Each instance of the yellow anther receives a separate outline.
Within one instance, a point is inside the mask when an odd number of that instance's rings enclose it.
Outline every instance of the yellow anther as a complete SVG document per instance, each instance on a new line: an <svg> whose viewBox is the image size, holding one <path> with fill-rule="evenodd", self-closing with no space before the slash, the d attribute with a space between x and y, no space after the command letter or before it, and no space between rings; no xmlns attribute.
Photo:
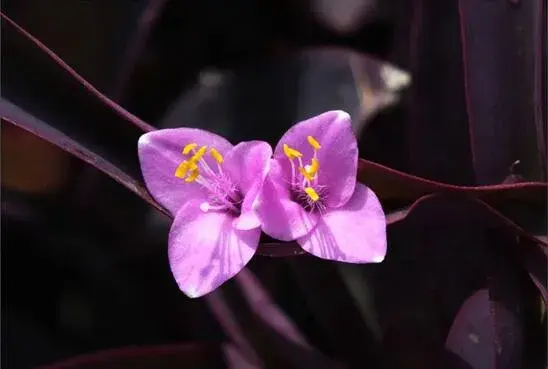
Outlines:
<svg viewBox="0 0 548 369"><path fill-rule="evenodd" d="M313 137L311 136L307 136L308 143L316 150L317 150L321 148L321 146L317 140Z"/></svg>
<svg viewBox="0 0 548 369"><path fill-rule="evenodd" d="M183 161L177 168L175 172L175 177L182 179L185 177L189 169L189 162L185 161Z"/></svg>
<svg viewBox="0 0 548 369"><path fill-rule="evenodd" d="M306 187L304 190L308 196L309 196L312 201L317 201L319 198L319 196L315 190L311 187Z"/></svg>
<svg viewBox="0 0 548 369"><path fill-rule="evenodd" d="M188 154L197 147L197 143L192 143L188 144L184 147L182 152L184 155Z"/></svg>
<svg viewBox="0 0 548 369"><path fill-rule="evenodd" d="M210 151L211 156L218 162L216 163L222 164L224 160L223 156L214 148L211 148Z"/></svg>
<svg viewBox="0 0 548 369"><path fill-rule="evenodd" d="M283 145L284 154L290 159L301 157L302 157L302 153L290 147L286 144Z"/></svg>
<svg viewBox="0 0 548 369"><path fill-rule="evenodd" d="M308 173L312 176L314 177L318 171L319 169L319 162L317 158L312 158L311 160L311 164L309 168L307 168Z"/></svg>
<svg viewBox="0 0 548 369"><path fill-rule="evenodd" d="M319 169L319 162L316 158L312 158L312 162L311 165L307 165L303 168L304 167L298 167L299 171L308 181L312 181L316 175Z"/></svg>
<svg viewBox="0 0 548 369"><path fill-rule="evenodd" d="M195 163L202 159L205 154L207 151L207 146L202 146L196 152L190 160Z"/></svg>
<svg viewBox="0 0 548 369"><path fill-rule="evenodd" d="M308 181L312 181L312 180L314 176L309 173L305 168L301 167L298 168L300 172Z"/></svg>
<svg viewBox="0 0 548 369"><path fill-rule="evenodd" d="M192 171L189 176L185 179L185 182L190 183L195 181L199 175L199 169L197 168L193 170Z"/></svg>
<svg viewBox="0 0 548 369"><path fill-rule="evenodd" d="M189 161L188 164L188 169L191 171L197 170L198 168L197 164L193 161Z"/></svg>
<svg viewBox="0 0 548 369"><path fill-rule="evenodd" d="M198 167L194 162L190 161L183 161L177 168L175 172L175 176L178 178L183 179L187 174L190 170L192 172L198 169Z"/></svg>

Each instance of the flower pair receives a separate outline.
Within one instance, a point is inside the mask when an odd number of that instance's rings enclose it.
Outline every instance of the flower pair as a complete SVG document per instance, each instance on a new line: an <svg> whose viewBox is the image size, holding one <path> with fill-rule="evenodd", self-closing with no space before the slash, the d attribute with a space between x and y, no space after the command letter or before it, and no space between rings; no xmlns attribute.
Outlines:
<svg viewBox="0 0 548 369"><path fill-rule="evenodd" d="M258 247L261 231L274 238L284 241L296 240L305 251L320 258L352 263L382 262L386 252L386 227L384 213L376 196L368 187L356 182L358 150L349 115L342 111L330 111L297 124L285 133L273 151L268 143L260 141L243 142L234 146L224 138L200 129L184 128L159 130L144 134L139 140L138 149L142 172L147 187L152 196L175 217L169 236L169 260L172 272L181 290L189 297L198 297L210 292L235 275L249 262Z"/></svg>

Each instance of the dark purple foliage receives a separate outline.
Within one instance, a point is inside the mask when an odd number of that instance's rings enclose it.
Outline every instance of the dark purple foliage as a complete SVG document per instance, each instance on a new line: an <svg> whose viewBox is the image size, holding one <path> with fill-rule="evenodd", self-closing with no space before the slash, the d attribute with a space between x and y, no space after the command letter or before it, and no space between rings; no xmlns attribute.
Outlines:
<svg viewBox="0 0 548 369"><path fill-rule="evenodd" d="M3 229L2 296L2 364L8 368L201 368L221 367L238 368L544 368L546 364L546 306L548 302L546 222L548 184L546 180L546 1L449 1L427 0L375 2L355 24L332 23L320 14L320 1L274 2L183 2L162 0L107 2L42 1L28 0L4 3L2 18L2 224ZM344 109L352 114L361 147L358 180L375 190L387 214L389 245L387 259L379 265L346 265L323 261L304 254L297 244L265 239L251 265L220 289L198 300L189 300L179 291L168 269L166 239L171 220L167 212L149 196L141 179L136 150L138 136L155 128L194 126L222 134L232 140L261 139L274 143L294 122L330 109ZM387 61L411 73L411 85L391 88L380 72ZM339 5L359 9L360 0Z"/></svg>

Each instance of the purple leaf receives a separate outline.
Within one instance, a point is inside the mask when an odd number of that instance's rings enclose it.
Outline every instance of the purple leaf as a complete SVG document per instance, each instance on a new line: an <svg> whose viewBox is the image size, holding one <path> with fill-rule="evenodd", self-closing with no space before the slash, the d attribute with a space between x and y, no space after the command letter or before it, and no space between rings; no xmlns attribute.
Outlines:
<svg viewBox="0 0 548 369"><path fill-rule="evenodd" d="M490 184L502 181L510 164L517 160L521 161L522 174L529 179L546 180L546 130L542 109L545 99L541 96L542 84L547 80L543 70L546 60L542 48L542 37L546 30L541 26L545 18L544 0L521 1L515 5L510 1L494 2L488 1L476 2L458 1L462 43L463 73L474 169L478 184Z"/></svg>
<svg viewBox="0 0 548 369"><path fill-rule="evenodd" d="M401 106L372 123L372 128L365 140L362 156L422 177L454 184L479 185L499 183L504 180L509 166L516 160L522 160L523 176L529 180L546 180L546 146L544 142L546 133L546 33L545 0L528 1L440 2L433 0L414 0L402 7L396 24L391 58L411 73L413 82Z"/></svg>
<svg viewBox="0 0 548 369"><path fill-rule="evenodd" d="M407 160L407 171L418 176L454 184L471 185L475 183L470 148L464 94L464 87L462 83L462 66L458 61L460 57L460 35L456 2L441 2L434 0L417 0L412 2L409 14L403 21L407 27L403 28L401 38L407 40L407 44L401 49L408 54L401 56L414 79L405 106L404 128L406 132L403 144L408 150L401 153Z"/></svg>
<svg viewBox="0 0 548 369"><path fill-rule="evenodd" d="M474 369L517 369L521 368L520 359L522 347L523 334L520 324L515 315L499 302L492 300L488 289L483 289L478 291L464 302L454 321L446 341L446 347L469 364Z"/></svg>
<svg viewBox="0 0 548 369"><path fill-rule="evenodd" d="M83 146L73 139L62 132L29 114L7 100L4 99L0 101L0 116L5 123L12 124L40 137L45 140L59 147L100 170L142 198L157 209L167 214L168 212L152 199L142 184L124 171L107 160Z"/></svg>

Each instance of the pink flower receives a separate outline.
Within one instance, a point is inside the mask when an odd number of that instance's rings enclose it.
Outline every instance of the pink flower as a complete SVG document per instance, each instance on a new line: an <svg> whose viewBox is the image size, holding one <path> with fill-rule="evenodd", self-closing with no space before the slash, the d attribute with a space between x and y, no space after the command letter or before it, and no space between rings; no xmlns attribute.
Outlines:
<svg viewBox="0 0 548 369"><path fill-rule="evenodd" d="M267 143L258 141L244 142L234 146L222 137L199 129L180 128L160 130L147 133L139 138L138 151L144 180L151 195L175 217L170 231L168 252L171 270L181 290L189 297L199 297L212 291L239 272L253 256L258 245L261 232L259 219L255 211L257 197L261 191L269 166L273 150Z"/></svg>
<svg viewBox="0 0 548 369"><path fill-rule="evenodd" d="M386 255L386 225L383 210L376 196L369 188L356 182L358 150L348 114L341 111L331 111L297 124L283 136L272 155L272 149L266 142L258 141L243 142L234 146L222 137L199 129L182 128L153 131L140 137L138 145L139 156L144 179L150 194L175 217L169 236L169 261L172 272L181 290L189 297L199 297L212 291L241 271L255 253L262 229L266 234L283 241L296 240L304 250L321 258L354 263L381 262Z"/></svg>
<svg viewBox="0 0 548 369"><path fill-rule="evenodd" d="M386 253L386 225L384 213L379 201L373 191L364 185L356 182L358 155L357 141L352 131L350 116L342 111L330 111L295 125L285 133L275 148L270 171L264 184L257 209L262 225L262 230L271 237L285 241L296 240L304 250L320 258L355 263L382 262Z"/></svg>

